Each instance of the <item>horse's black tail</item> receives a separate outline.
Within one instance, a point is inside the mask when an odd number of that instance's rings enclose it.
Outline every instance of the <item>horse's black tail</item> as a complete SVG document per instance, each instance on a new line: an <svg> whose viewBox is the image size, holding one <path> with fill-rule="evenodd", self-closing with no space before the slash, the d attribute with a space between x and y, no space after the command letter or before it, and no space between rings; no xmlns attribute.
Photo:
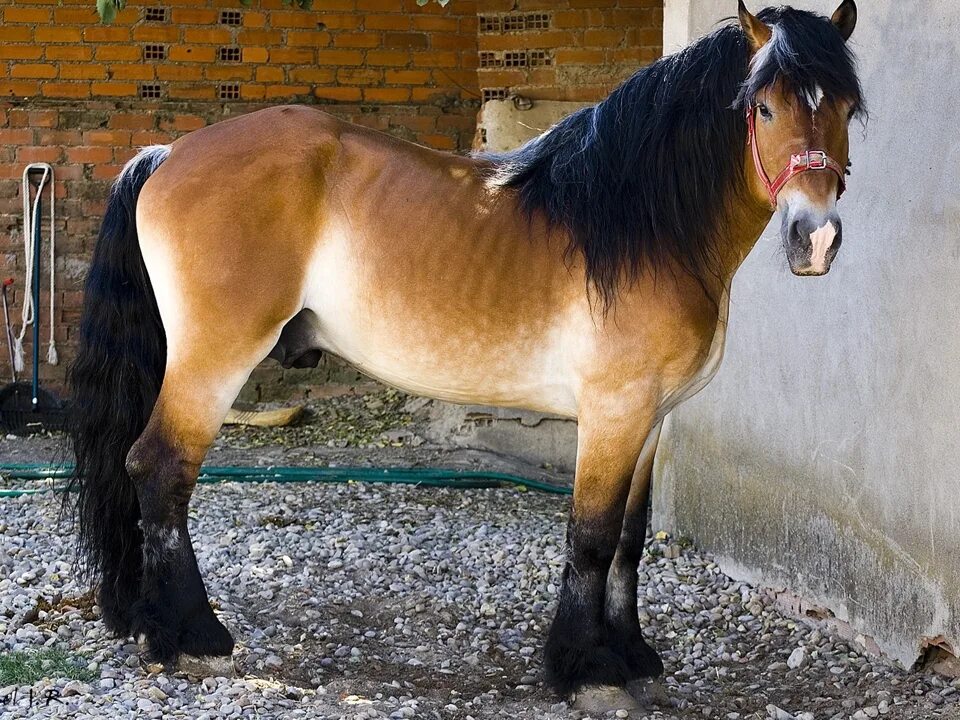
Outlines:
<svg viewBox="0 0 960 720"><path fill-rule="evenodd" d="M105 623L118 634L129 633L129 609L136 598L140 575L142 535L138 525L140 514L136 491L125 467L127 453L146 425L155 402L164 373L166 342L153 291L140 252L136 221L136 205L144 183L169 154L166 145L147 148L128 163L112 188L86 281L77 357L68 374L72 392L70 433L77 466L70 485L77 495L65 494L67 509L75 513L79 534L78 551L91 582L100 587L100 603Z"/></svg>

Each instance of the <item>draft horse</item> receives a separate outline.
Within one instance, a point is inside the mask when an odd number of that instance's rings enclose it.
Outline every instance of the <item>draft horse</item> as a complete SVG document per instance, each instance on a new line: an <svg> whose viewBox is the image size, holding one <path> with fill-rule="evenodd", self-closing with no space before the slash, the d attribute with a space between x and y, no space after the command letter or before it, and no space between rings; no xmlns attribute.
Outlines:
<svg viewBox="0 0 960 720"><path fill-rule="evenodd" d="M254 367L269 355L291 365L315 362L320 352L332 353L391 386L442 400L535 409L578 420L575 484L559 607L544 649L548 681L560 694L604 692L620 696L634 679L661 674L662 661L642 637L637 605L638 564L644 541L650 476L662 418L711 379L722 357L730 281L776 210L781 211L784 252L795 275L823 275L829 270L843 236L836 203L846 184L849 121L865 111L854 59L847 44L858 15L853 0L845 0L831 18L789 8L748 11L686 49L640 70L598 105L576 113L513 153L464 157L441 153L346 123L309 107L277 107L221 122L135 156L112 189L86 285L79 354L72 371L79 546L98 587L104 621L119 636L139 636L153 660L171 664L181 656L229 656L235 642L211 609L188 533L187 510L199 467L229 408Z"/></svg>

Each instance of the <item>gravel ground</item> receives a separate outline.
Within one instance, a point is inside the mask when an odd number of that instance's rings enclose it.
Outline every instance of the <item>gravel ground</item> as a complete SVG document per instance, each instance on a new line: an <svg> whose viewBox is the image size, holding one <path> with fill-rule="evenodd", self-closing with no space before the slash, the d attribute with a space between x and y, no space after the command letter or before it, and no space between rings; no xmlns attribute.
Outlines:
<svg viewBox="0 0 960 720"><path fill-rule="evenodd" d="M211 600L237 640L238 677L189 678L142 667L137 646L107 636L73 567L70 534L58 521L54 495L0 499L0 718L52 717L327 718L564 718L578 716L541 684L541 651L559 584L568 498L514 490L443 490L387 485L200 485L192 501L192 535ZM647 636L664 657L667 674L652 690L649 708L633 717L669 720L845 720L884 717L893 720L960 719L960 681L900 670L810 623L782 616L766 592L725 577L709 555L696 552L680 539L650 536L641 568L641 613ZM480 466L562 481L560 477L487 455L429 445L418 434L418 405L390 391L366 391L314 404L301 427L284 430L224 429L209 459L211 464L307 464ZM50 461L58 438L0 438L0 458L8 462ZM20 660L43 666L22 677L10 672Z"/></svg>
<svg viewBox="0 0 960 720"><path fill-rule="evenodd" d="M69 535L57 528L56 500L51 494L3 500L0 533L0 650L5 653L60 647L90 671L86 681L50 680L0 689L2 717L121 717L402 718L566 718L572 713L540 684L540 656L547 622L555 606L567 499L513 490L433 490L387 485L225 485L199 487L193 505L192 532L211 598L238 640L237 661L242 677L193 680L143 669L135 646L108 637L71 569ZM646 588L641 599L647 633L663 654L668 671L647 718L894 718L898 720L960 717L957 687L936 676L909 674L864 656L845 643L778 614L764 593L725 577L710 558L665 539L651 538L641 569ZM55 700L41 707L49 689Z"/></svg>

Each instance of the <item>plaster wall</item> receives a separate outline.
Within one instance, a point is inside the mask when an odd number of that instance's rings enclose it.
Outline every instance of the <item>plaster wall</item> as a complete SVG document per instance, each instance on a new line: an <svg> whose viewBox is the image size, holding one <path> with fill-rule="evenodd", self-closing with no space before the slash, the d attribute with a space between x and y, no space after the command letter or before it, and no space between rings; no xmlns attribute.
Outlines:
<svg viewBox="0 0 960 720"><path fill-rule="evenodd" d="M853 177L839 208L844 222L844 245L831 273L823 279L797 279L789 273L779 240L777 216L734 281L725 364L710 387L669 416L658 452L655 483L655 525L690 537L700 546L715 552L730 574L786 589L829 610L908 667L930 640L960 650L960 192L960 134L958 128L960 5L952 0L911 1L907 23L899 0L861 1L859 23L851 42L859 57L871 118L866 128L851 126ZM674 51L736 12L736 0L666 0L664 51ZM795 4L830 15L839 0L797 0Z"/></svg>

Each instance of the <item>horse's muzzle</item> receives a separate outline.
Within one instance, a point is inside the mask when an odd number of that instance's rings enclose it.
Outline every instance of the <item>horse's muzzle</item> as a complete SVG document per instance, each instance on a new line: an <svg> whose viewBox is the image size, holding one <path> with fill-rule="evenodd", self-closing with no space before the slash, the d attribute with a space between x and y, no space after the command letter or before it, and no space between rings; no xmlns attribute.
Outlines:
<svg viewBox="0 0 960 720"><path fill-rule="evenodd" d="M794 213L789 211L785 213L782 228L782 236L785 250L792 272L799 276L821 276L828 273L842 243L842 222L837 212L819 213L805 209Z"/></svg>

